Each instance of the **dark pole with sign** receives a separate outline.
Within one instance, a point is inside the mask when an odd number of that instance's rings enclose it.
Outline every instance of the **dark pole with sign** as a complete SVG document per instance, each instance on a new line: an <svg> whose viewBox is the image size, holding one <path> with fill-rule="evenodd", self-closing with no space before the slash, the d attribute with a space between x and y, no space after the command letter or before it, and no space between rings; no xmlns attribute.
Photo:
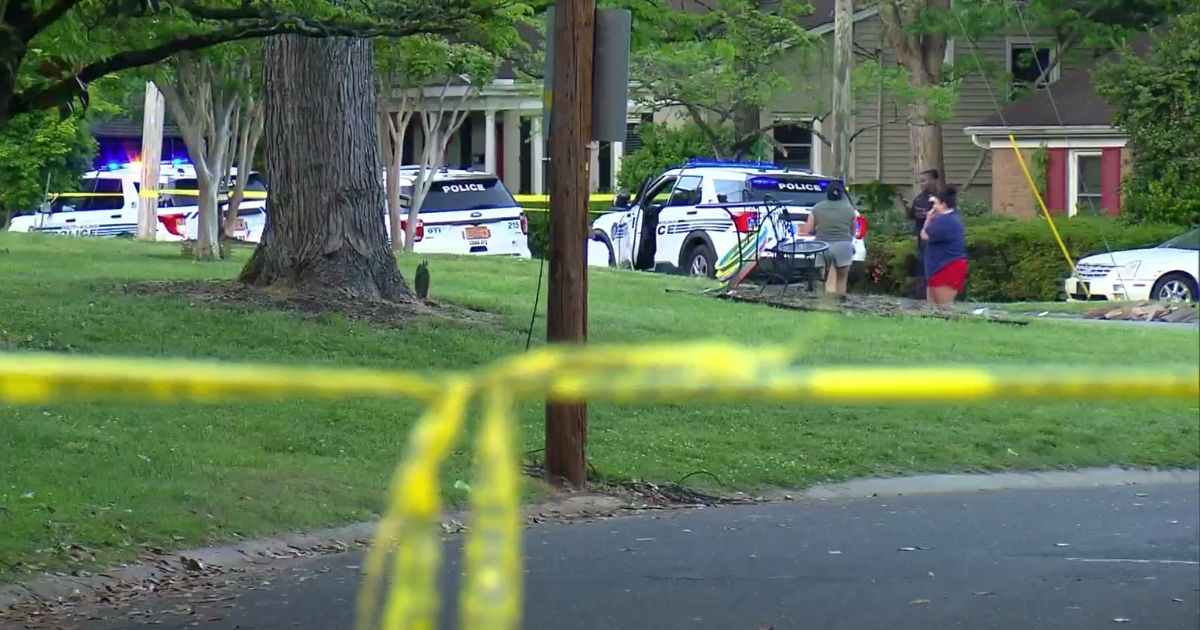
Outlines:
<svg viewBox="0 0 1200 630"><path fill-rule="evenodd" d="M628 10L595 10L595 0L558 0L548 14L546 97L550 136L550 213L549 280L547 304L547 340L552 343L586 343L587 334L587 244L589 236L589 141L624 141L628 99L631 14ZM566 483L579 489L586 485L587 404L562 404L546 403L545 454L547 477L554 484Z"/></svg>

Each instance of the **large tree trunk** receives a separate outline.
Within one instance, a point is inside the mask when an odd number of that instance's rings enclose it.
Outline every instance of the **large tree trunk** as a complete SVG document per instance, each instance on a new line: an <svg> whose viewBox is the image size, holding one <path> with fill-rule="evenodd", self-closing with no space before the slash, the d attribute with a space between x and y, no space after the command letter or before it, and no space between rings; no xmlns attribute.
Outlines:
<svg viewBox="0 0 1200 630"><path fill-rule="evenodd" d="M262 241L240 276L243 282L257 286L283 285L308 293L331 293L366 299L404 300L412 296L397 267L385 233L385 195L380 181L381 163L378 122L373 79L373 45L370 40L345 38L311 39L286 34L268 39L264 47L264 96L267 175L271 188L267 227Z"/></svg>

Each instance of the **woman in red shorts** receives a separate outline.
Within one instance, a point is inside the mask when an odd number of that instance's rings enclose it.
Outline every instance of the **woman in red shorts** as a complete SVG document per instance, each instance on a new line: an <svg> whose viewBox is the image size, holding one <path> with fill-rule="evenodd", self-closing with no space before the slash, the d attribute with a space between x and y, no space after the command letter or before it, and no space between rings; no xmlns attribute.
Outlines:
<svg viewBox="0 0 1200 630"><path fill-rule="evenodd" d="M955 189L949 187L932 198L933 206L919 237L926 242L925 267L925 276L928 280L927 291L928 300L940 306L951 305L966 284L969 269L966 254L965 227L956 209L957 197Z"/></svg>

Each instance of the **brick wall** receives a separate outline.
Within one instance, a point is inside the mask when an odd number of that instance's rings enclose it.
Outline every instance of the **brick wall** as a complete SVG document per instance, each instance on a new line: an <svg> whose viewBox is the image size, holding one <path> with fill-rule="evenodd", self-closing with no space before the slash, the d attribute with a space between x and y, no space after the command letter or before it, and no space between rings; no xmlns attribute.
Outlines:
<svg viewBox="0 0 1200 630"><path fill-rule="evenodd" d="M1025 218L1035 217L1039 213L1034 194L1015 154L1011 149L992 149L992 208L994 212ZM1022 153L1028 163L1032 158L1031 151L1023 150Z"/></svg>

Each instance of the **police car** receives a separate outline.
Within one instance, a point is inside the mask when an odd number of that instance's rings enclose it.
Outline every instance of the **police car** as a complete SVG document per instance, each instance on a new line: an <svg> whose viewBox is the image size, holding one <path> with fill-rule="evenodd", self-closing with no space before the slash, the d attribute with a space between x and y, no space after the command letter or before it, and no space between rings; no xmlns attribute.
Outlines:
<svg viewBox="0 0 1200 630"><path fill-rule="evenodd" d="M88 172L82 176L78 192L50 194L48 201L35 211L23 213L11 219L8 230L12 232L32 232L101 237L134 237L138 231L138 213L141 173L141 163L134 162L125 164L111 163L106 169ZM156 238L160 240L183 240L182 225L172 216L180 213L169 203L164 204L160 198L158 213L159 223ZM161 165L159 183L161 189L171 188L177 180L196 177L194 167L181 161Z"/></svg>
<svg viewBox="0 0 1200 630"><path fill-rule="evenodd" d="M238 214L233 232L234 238L251 243L259 243L266 227L267 215L267 188L261 174L256 171L251 171L247 178L245 195L238 206ZM189 240L196 240L198 234L199 212L196 194L199 182L194 178L177 180L174 185L177 190L187 194L172 197L171 202L176 204L180 217L170 214L168 220L177 228L182 221L181 234ZM225 190L233 189L238 171L237 167L230 167L230 180L219 196L219 220L223 221L227 212L229 195Z"/></svg>
<svg viewBox="0 0 1200 630"><path fill-rule="evenodd" d="M808 171L785 168L767 162L734 162L714 160L692 160L683 167L671 169L649 181L631 203L627 195L618 196L614 210L595 219L588 245L588 261L591 266L626 266L681 272L687 275L715 277L717 262L756 233L760 221L773 221L772 228L788 239L811 240L812 236L796 236L798 228L806 222L811 208L826 197L826 189L834 180ZM854 261L865 261L866 220L856 211L856 232L854 236Z"/></svg>
<svg viewBox="0 0 1200 630"><path fill-rule="evenodd" d="M414 252L425 253L502 255L530 258L527 216L501 181L494 175L477 171L442 168L436 173L419 212L415 233ZM399 180L402 200L411 199L418 176L418 167L401 167ZM407 202L402 204L402 228L407 226ZM385 221L390 240L390 221Z"/></svg>

